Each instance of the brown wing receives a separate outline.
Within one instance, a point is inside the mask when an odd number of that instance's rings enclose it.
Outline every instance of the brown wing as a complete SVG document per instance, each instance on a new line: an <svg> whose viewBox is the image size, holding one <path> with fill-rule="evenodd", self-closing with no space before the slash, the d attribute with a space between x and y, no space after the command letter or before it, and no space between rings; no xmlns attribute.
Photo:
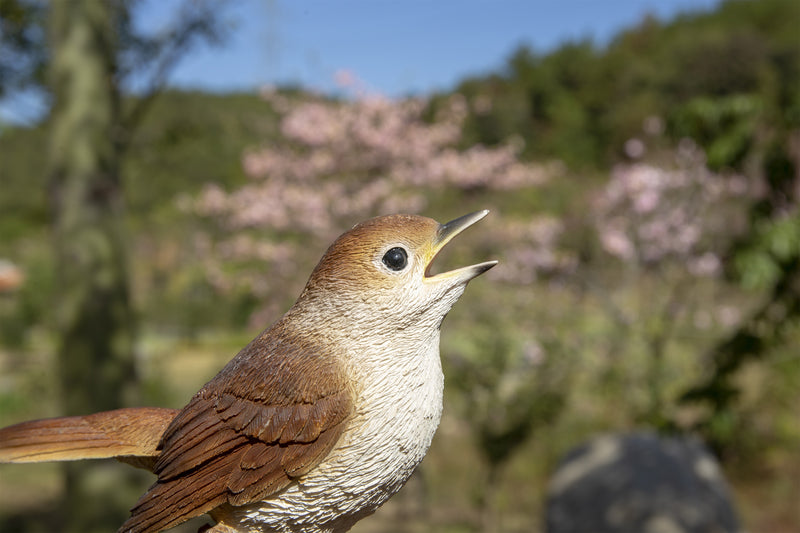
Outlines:
<svg viewBox="0 0 800 533"><path fill-rule="evenodd" d="M274 328L252 342L194 397L169 426L160 445L163 450L153 469L159 479L133 508L131 517L119 530L127 532L153 532L169 528L226 503L237 506L264 499L314 467L325 457L338 440L352 410L352 398L336 359L322 352L311 343L287 334L285 330Z"/></svg>

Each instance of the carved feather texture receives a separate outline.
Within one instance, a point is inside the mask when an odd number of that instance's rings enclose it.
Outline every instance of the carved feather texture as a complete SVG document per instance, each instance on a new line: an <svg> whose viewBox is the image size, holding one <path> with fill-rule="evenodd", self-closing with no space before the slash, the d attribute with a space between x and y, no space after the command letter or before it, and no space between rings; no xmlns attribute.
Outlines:
<svg viewBox="0 0 800 533"><path fill-rule="evenodd" d="M134 461L134 457L154 457L159 454L157 445L165 429L179 411L171 409L153 408L128 408L88 415L47 419L25 422L0 429L0 462L18 463L123 457L131 457L126 461L137 466L148 467L148 461Z"/></svg>
<svg viewBox="0 0 800 533"><path fill-rule="evenodd" d="M225 504L239 506L263 499L285 487L295 478L309 471L325 457L338 440L352 411L353 399L342 369L334 356L283 322L279 322L248 345L211 381L202 388L167 428L159 446L161 452L153 469L159 479L132 509L132 516L119 530L126 532L146 532L166 529Z"/></svg>

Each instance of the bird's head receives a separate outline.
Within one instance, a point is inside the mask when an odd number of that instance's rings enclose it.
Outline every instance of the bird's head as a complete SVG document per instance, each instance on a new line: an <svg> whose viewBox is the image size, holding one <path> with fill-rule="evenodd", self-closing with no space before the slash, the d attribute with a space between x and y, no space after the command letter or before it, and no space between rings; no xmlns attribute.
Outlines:
<svg viewBox="0 0 800 533"><path fill-rule="evenodd" d="M328 249L313 272L299 301L315 300L315 307L320 305L320 296L324 299L324 308L370 322L379 321L402 328L412 324L439 326L441 321L461 294L469 281L493 267L497 262L489 261L433 275L430 270L433 260L450 240L465 229L484 217L489 212L485 210L465 215L443 225L427 217L412 215L393 215L374 218L359 224L339 237Z"/></svg>

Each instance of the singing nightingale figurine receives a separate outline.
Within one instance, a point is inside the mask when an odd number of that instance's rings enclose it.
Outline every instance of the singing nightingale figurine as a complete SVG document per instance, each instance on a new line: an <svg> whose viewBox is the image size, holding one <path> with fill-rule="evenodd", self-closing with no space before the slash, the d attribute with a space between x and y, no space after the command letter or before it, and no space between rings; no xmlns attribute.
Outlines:
<svg viewBox="0 0 800 533"><path fill-rule="evenodd" d="M484 209L443 224L422 216L394 215L369 219L340 236L328 249L312 273L302 293L286 314L245 347L181 409L129 408L89 415L31 421L0 429L0 462L24 463L113 457L154 472L159 478L137 502L119 532L144 533L165 530L206 512L216 521L211 533L334 533L347 531L359 520L369 515L402 487L427 452L442 412L443 380L439 350L440 324L471 280L497 264L491 261L431 275L431 261L452 238L488 214Z"/></svg>

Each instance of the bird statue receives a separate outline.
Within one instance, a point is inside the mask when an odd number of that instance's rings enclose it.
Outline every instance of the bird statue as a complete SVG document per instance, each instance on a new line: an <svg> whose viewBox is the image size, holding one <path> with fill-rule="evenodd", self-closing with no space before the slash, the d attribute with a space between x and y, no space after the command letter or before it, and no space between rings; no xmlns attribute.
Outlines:
<svg viewBox="0 0 800 533"><path fill-rule="evenodd" d="M163 531L206 512L215 522L209 533L342 533L373 512L404 485L429 448L442 413L443 377L439 352L440 325L469 282L498 263L490 261L433 275L430 263L451 239L488 214L486 210L469 214L442 225L429 218L412 215L389 215L366 220L340 236L325 252L296 302L279 320L259 334L193 396L184 409L128 408L88 415L30 421L0 429L0 462L19 463L112 457L156 473L158 479L137 502L119 532L140 533Z"/></svg>

